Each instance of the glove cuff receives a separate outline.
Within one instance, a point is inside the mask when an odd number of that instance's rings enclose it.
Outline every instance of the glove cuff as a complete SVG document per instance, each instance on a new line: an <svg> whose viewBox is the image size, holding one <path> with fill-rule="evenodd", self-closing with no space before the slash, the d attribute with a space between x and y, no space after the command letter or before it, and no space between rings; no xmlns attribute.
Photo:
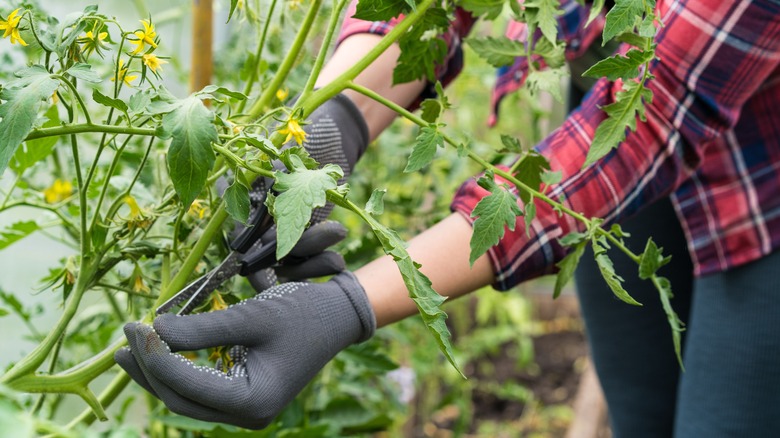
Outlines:
<svg viewBox="0 0 780 438"><path fill-rule="evenodd" d="M353 306L362 326L362 334L354 343L360 343L370 339L375 333L377 324L374 312L369 302L365 291L358 281L354 274L348 271L344 271L332 277L331 281L335 282L343 291Z"/></svg>

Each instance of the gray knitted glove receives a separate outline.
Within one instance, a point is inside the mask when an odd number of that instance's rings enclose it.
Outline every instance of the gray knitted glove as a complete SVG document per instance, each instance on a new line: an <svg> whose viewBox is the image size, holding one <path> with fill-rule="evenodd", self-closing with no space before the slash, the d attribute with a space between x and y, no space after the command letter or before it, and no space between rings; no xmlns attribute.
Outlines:
<svg viewBox="0 0 780 438"><path fill-rule="evenodd" d="M375 331L375 318L363 288L351 273L344 272L323 283L285 283L221 311L183 316L164 314L155 319L154 328L140 323L127 324L124 330L130 347L116 351L115 360L136 382L163 401L171 411L200 420L226 423L252 429L265 428L331 358L349 345L369 339ZM228 374L209 367L198 366L175 352L195 350L224 345L242 345L248 348Z"/></svg>
<svg viewBox="0 0 780 438"><path fill-rule="evenodd" d="M302 127L307 134L303 146L315 160L321 164L333 163L339 165L344 172L344 178L338 182L342 183L349 175L368 145L368 129L362 114L350 99L343 94L339 94L329 100L315 110L307 119L308 123ZM304 252L311 247L298 245L296 249L300 248L298 261L311 260L306 267L294 270L295 256L286 261L283 268L271 269L256 272L247 276L250 282L257 291L261 291L276 284L278 275L284 281L305 279L335 273L343 269L344 262L340 255L329 251L317 256L323 250ZM268 181L259 177L253 184L250 194L250 200L254 206L265 201ZM329 203L324 207L315 209L310 222L315 224L326 219L334 206ZM337 265L342 267L336 270L327 270L328 265ZM331 232L331 227L323 232ZM238 224L239 231L243 226ZM267 235L262 238L267 240ZM316 260L310 258L316 256Z"/></svg>

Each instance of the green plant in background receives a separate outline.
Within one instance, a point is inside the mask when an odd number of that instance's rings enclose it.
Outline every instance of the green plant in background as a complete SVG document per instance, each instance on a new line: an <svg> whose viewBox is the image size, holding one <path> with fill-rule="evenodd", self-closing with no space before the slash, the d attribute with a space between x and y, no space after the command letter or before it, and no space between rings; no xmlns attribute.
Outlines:
<svg viewBox="0 0 780 438"><path fill-rule="evenodd" d="M226 253L224 222L229 218L247 221L249 183L259 176L277 179L280 193L272 199L278 228L277 257L284 256L299 238L313 209L329 201L352 213L341 220L372 230L382 250L394 258L431 337L460 375L440 297L406 251L403 239L380 219L383 195L395 205L427 205L428 214L409 230L422 229L441 213L441 197L390 186L375 190L338 185L342 170L330 164L320 169L301 146L305 133L299 129L313 109L347 88L383 103L420 128L403 170L430 186L443 175L472 172L470 167L433 160L440 147L449 146L458 157L468 157L487 173L478 180L491 193L477 205L471 261L487 251L522 214L527 222L533 220L537 200L586 224L587 232L568 235L562 242L575 248L562 262L555 293L568 281L586 244L592 245L606 281L618 297L634 305L603 250L613 244L631 256L640 266L640 275L656 284L668 313L678 353L680 324L668 304L671 286L654 272L667 261L651 241L640 256L623 246L619 227L604 230L599 219L587 218L544 194L560 177L538 153L523 149L513 136L501 136L501 152L521 157L508 171L493 164L494 150L473 146L472 134L450 130L445 120L450 104L441 86L437 98L424 101L419 116L354 83L353 78L395 42L403 49L393 80L434 79L433 66L445 53L437 38L421 38L446 28L453 6L432 1L361 0L356 16L378 21L406 14L396 27L360 61L327 86L313 90L347 1L335 0L325 20L317 20L323 2L286 5L306 10L275 13L276 3L230 1L229 21L239 11L258 32L255 48L242 65L230 62L242 75L221 74L224 86L210 85L180 99L159 83L168 61L154 52L167 43L158 36L151 16L132 29L90 7L61 21L41 10L21 7L5 14L0 26L12 44L24 45L30 65L15 72L3 71L0 95L0 169L7 183L0 211L23 207L40 210L49 220L16 222L0 234L0 250L35 232L47 232L75 249L48 277L45 288L61 292L62 313L50 333L36 333L31 312L6 292L1 313L15 312L29 325L38 346L3 373L0 383L15 391L42 394L31 408L37 430L65 435L81 424L107 418L104 408L114 402L130 379L120 371L98 396L89 386L113 366L113 353L125 341L115 333L125 321L151 321L154 309ZM373 377L396 367L374 344L348 349L265 431L251 436L304 433L311 437L388 428L402 410L389 384ZM654 2L623 0L606 16L605 41L617 36L637 48L597 63L585 74L625 80L615 103L604 108L609 117L600 126L587 162L595 161L620 143L651 97L644 83L651 79L647 67L654 56ZM544 36L528 46L501 38L474 38L468 42L491 64L504 65L516 56L541 56L552 71L532 66L529 89L555 94L562 74L562 43L556 39L557 1L508 2L510 15ZM160 414L153 417L149 433L162 436L168 426L241 435L238 429ZM78 394L91 408L62 428L45 419L56 412L64 394ZM458 5L490 21L502 15L504 2L466 0ZM213 297L203 310L218 309L251 293L238 282ZM288 46L271 30L270 23L288 21L292 12L298 13L295 35ZM84 297L98 294L108 306L93 314L84 314ZM214 182L229 171L235 177L221 200L215 193ZM320 44L311 64L300 65L301 55L314 40ZM367 254L376 243L356 242L351 249L355 258ZM507 187L493 181L494 174L518 187L523 208ZM300 95L292 108L284 105L294 91ZM346 377L370 383L358 390ZM274 170L272 160L282 161L287 171ZM22 406L9 398L10 412ZM163 409L152 400L150 406L156 414ZM345 395L360 393L360 402ZM99 328L98 337L84 335Z"/></svg>

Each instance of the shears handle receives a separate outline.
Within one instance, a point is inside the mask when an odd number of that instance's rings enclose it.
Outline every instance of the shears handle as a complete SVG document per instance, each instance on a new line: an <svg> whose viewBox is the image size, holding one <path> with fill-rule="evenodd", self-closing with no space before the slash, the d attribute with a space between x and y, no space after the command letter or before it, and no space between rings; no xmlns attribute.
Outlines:
<svg viewBox="0 0 780 438"><path fill-rule="evenodd" d="M240 231L230 244L231 249L240 253L246 253L263 235L267 231L273 226L274 222L272 216L268 213L268 209L264 202L266 195L263 195L263 199L256 203L256 207L250 217L250 223Z"/></svg>

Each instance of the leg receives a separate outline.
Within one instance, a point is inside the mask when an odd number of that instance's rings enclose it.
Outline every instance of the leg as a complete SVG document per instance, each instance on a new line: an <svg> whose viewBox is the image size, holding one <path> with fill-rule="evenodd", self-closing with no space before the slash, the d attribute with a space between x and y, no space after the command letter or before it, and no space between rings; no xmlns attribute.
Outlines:
<svg viewBox="0 0 780 438"><path fill-rule="evenodd" d="M780 295L780 251L762 259L724 273L707 276L696 280L685 350L685 371L681 378L675 436L679 438L706 437L710 438L729 437L780 437Z"/></svg>
<svg viewBox="0 0 780 438"><path fill-rule="evenodd" d="M671 333L656 290L650 282L637 278L637 265L621 252L614 249L609 253L614 262L616 272L625 279L624 287L643 307L630 306L615 298L603 280L590 252L583 256L575 276L576 284L595 368L606 397L614 438L670 437L673 429L679 367L673 348ZM646 209L638 216L624 222L623 229L632 234L627 240L627 245L637 251L644 249L648 236L665 249L663 254L672 256L672 262L658 272L670 279L675 295L672 304L684 322L689 309L692 284L692 266L685 244L685 239L670 201L664 198Z"/></svg>

